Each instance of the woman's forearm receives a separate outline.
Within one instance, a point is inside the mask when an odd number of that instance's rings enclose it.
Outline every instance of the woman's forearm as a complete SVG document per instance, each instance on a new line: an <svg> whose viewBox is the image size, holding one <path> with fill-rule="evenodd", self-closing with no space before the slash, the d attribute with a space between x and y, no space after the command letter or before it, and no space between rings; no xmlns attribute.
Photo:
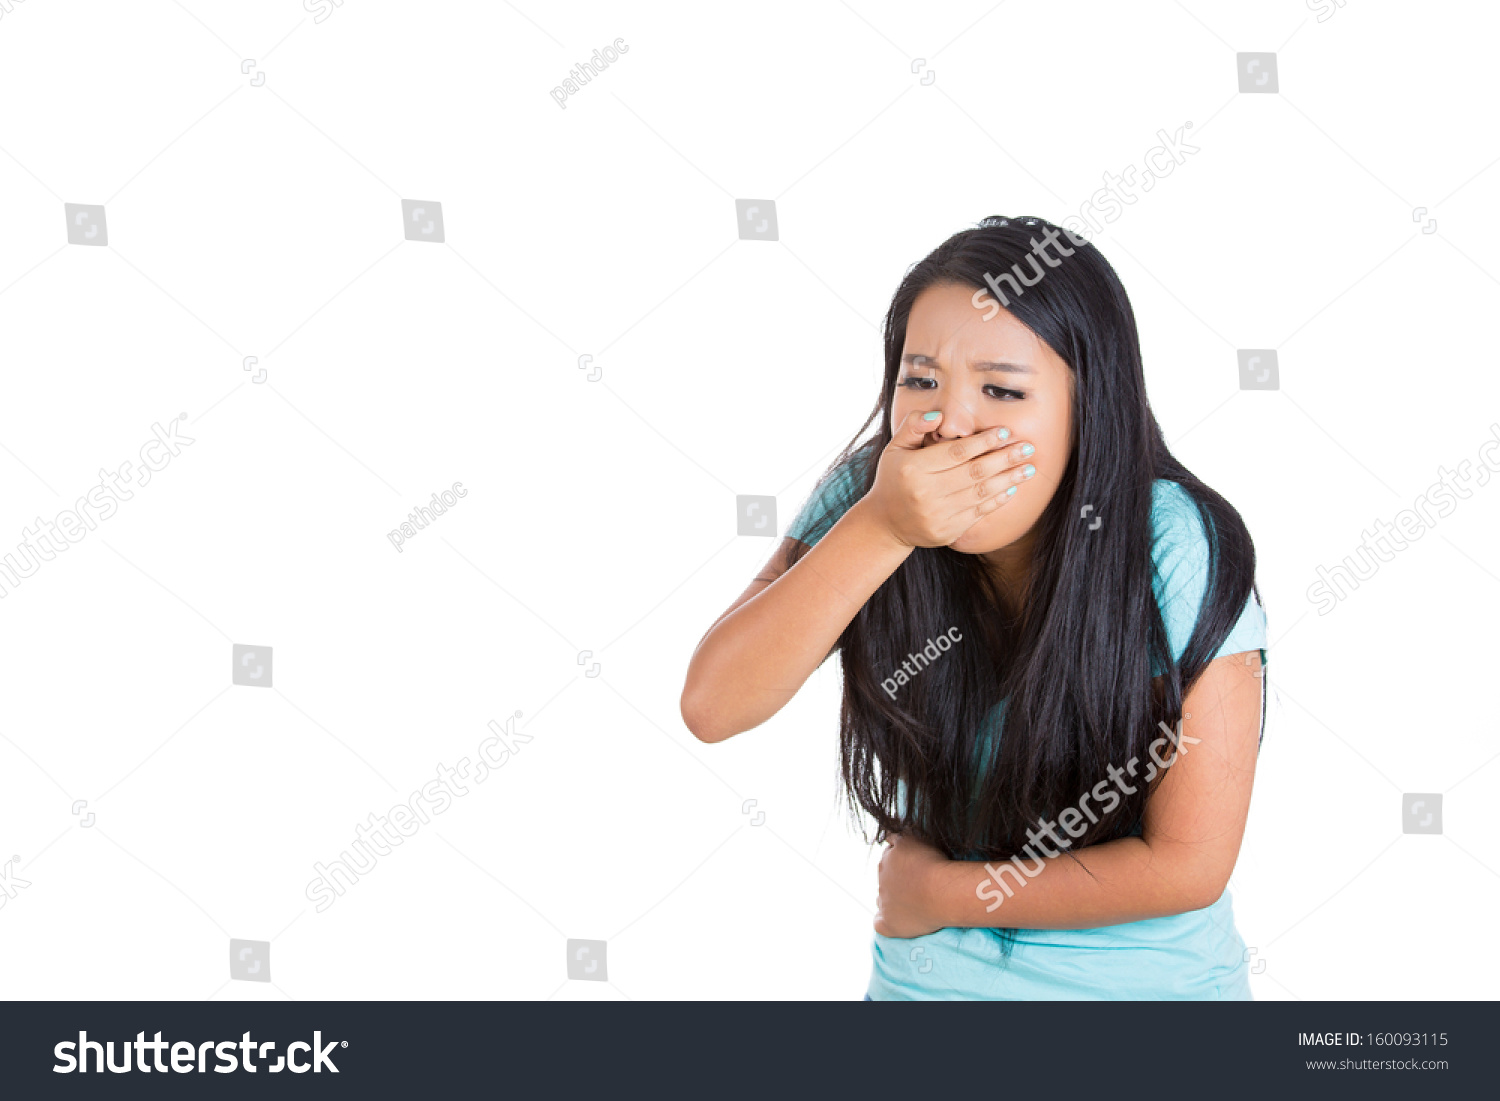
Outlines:
<svg viewBox="0 0 1500 1101"><path fill-rule="evenodd" d="M700 644L690 661L682 706L685 721L696 736L705 742L717 742L758 725L778 712L833 649L845 628L880 585L901 565L913 548L898 542L857 501L797 563L760 592L716 623Z"/></svg>
<svg viewBox="0 0 1500 1101"><path fill-rule="evenodd" d="M947 861L933 865L924 892L932 909L933 922L942 926L1053 929L1094 928L1180 913L1212 905L1224 888L1208 870L1196 871L1189 850L1184 846L1151 845L1139 837L1128 837L1090 846L1071 856L1051 846L1056 855L1028 859L1024 853L1014 861Z"/></svg>

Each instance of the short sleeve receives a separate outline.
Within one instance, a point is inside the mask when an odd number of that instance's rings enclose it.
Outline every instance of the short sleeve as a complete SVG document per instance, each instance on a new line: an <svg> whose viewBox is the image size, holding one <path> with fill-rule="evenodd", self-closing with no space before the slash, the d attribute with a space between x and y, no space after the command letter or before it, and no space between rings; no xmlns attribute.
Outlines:
<svg viewBox="0 0 1500 1101"><path fill-rule="evenodd" d="M811 546L817 543L862 495L859 488L863 480L856 475L867 453L862 447L820 482L786 529L785 535Z"/></svg>
<svg viewBox="0 0 1500 1101"><path fill-rule="evenodd" d="M1153 531L1154 595L1160 608L1173 659L1180 660L1195 627L1207 589L1209 546L1201 517L1190 495L1179 484L1162 478L1153 485ZM1252 591L1234 625L1216 652L1215 657L1260 649L1262 664L1266 664L1266 614ZM1153 667L1152 676L1165 674L1165 670Z"/></svg>

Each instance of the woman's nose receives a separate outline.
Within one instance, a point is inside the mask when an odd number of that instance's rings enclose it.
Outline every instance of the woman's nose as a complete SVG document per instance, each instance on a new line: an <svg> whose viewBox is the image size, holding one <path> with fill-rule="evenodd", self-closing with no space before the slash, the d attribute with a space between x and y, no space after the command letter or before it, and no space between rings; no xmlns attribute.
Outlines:
<svg viewBox="0 0 1500 1101"><path fill-rule="evenodd" d="M963 399L951 398L942 404L941 409L943 416L936 434L939 439L948 439L963 438L976 432L976 418L974 412Z"/></svg>

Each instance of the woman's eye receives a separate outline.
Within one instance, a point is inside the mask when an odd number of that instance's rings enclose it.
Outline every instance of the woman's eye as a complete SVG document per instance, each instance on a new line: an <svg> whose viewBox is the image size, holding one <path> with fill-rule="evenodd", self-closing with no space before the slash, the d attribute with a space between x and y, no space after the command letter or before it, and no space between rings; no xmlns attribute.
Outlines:
<svg viewBox="0 0 1500 1101"><path fill-rule="evenodd" d="M1009 401L1015 401L1022 400L1025 396L1023 392L991 385L984 388L986 394L996 400ZM898 382L901 387L913 390L929 390L935 388L937 384L937 379L922 377L907 377Z"/></svg>

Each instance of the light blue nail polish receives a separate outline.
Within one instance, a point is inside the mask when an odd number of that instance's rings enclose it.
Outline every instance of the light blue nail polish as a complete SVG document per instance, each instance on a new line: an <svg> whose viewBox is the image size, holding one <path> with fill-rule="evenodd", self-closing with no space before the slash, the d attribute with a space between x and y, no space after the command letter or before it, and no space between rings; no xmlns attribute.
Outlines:
<svg viewBox="0 0 1500 1101"><path fill-rule="evenodd" d="M1029 464L1024 467L1022 473L1024 478L1030 478L1035 475L1036 470L1034 466Z"/></svg>
<svg viewBox="0 0 1500 1101"><path fill-rule="evenodd" d="M1000 440L1008 439L1010 435L1009 429L1003 427L998 430L997 435Z"/></svg>
<svg viewBox="0 0 1500 1101"><path fill-rule="evenodd" d="M1008 497L1014 495L1018 487L1013 485L1008 487L1005 495Z"/></svg>
<svg viewBox="0 0 1500 1101"><path fill-rule="evenodd" d="M1034 453L1035 449L1033 445L1026 443L1020 449L1020 454L1024 457L1028 457Z"/></svg>
<svg viewBox="0 0 1500 1101"><path fill-rule="evenodd" d="M924 414L923 419L925 421L932 421L938 419L941 413L937 411L932 411Z"/></svg>

